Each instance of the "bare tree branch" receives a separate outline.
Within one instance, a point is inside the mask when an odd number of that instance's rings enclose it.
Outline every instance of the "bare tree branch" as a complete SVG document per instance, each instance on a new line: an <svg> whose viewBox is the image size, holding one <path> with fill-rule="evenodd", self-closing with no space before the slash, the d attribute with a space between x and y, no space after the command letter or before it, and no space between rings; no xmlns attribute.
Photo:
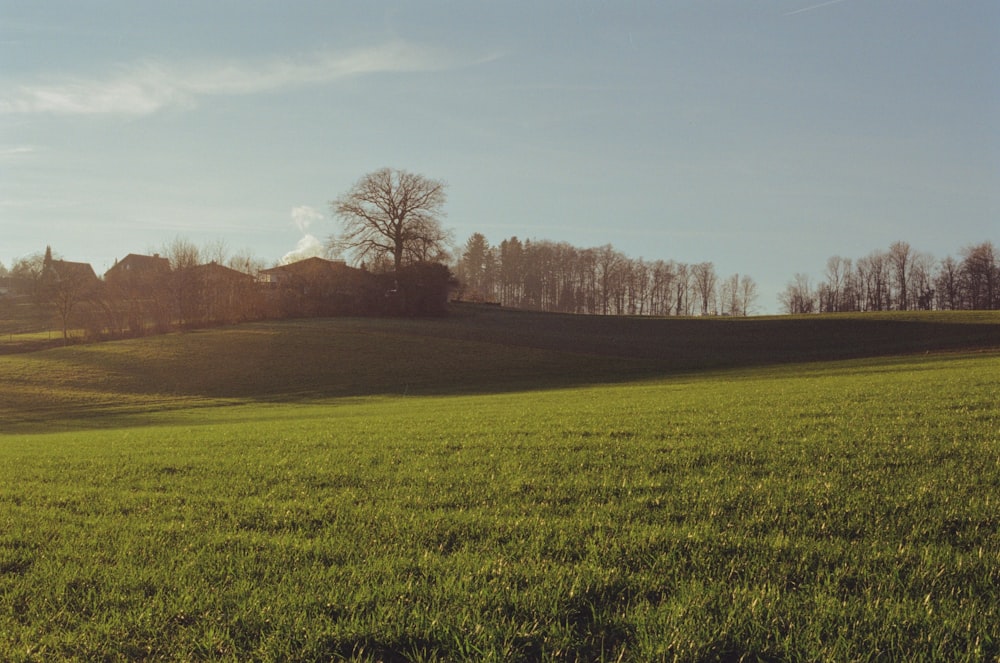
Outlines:
<svg viewBox="0 0 1000 663"><path fill-rule="evenodd" d="M446 198L443 182L405 171L386 168L365 175L348 192L331 202L331 209L343 224L343 232L330 240L330 247L351 253L355 261L373 260L378 262L391 255L396 271L405 263L423 260L435 260L447 254L452 234L441 227L440 218L444 216L443 208Z"/></svg>

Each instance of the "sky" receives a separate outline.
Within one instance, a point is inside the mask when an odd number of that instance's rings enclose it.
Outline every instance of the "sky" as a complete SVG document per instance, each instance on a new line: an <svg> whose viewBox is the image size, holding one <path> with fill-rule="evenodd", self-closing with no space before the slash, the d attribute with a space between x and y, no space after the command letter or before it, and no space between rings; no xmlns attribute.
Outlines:
<svg viewBox="0 0 1000 663"><path fill-rule="evenodd" d="M610 244L629 257L713 263L719 275L750 274L759 284L759 312L778 312L777 294L800 271L820 279L829 256L857 258L901 240L940 259L981 241L1000 242L1000 6L996 0L818 0L498 1L100 0L0 0L0 263L51 248L65 259L90 262L100 274L126 254L158 252L177 238L251 253L269 264L318 249L339 227L328 204L368 172L390 166L447 182L446 226L460 247L476 231L495 244L512 236L591 247Z"/></svg>

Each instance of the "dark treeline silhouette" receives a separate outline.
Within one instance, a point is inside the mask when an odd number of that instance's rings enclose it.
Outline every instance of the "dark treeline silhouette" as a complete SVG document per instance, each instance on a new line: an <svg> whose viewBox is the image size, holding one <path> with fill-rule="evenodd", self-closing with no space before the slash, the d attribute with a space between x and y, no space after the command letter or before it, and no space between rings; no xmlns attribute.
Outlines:
<svg viewBox="0 0 1000 663"><path fill-rule="evenodd" d="M541 311L607 315L748 315L754 312L758 292L753 277L736 275L720 279L713 264L629 258L610 245L581 249L564 242L508 238L493 247L481 233L474 233L458 253L454 276L443 262L401 261L399 268L383 254L356 269L343 261L315 257L265 269L263 262L245 253L227 257L223 244L200 249L181 237L163 249L163 255L128 254L99 278L89 264L56 259L50 250L17 260L9 270L0 264L0 305L6 309L26 303L45 309L58 323L66 340L71 330L82 330L88 338L133 336L251 320L334 315L411 316L446 314L448 297ZM991 241L964 247L958 256L939 260L900 241L855 260L838 256L829 258L821 281L799 272L778 296L785 313L952 309L1000 309L1000 257Z"/></svg>
<svg viewBox="0 0 1000 663"><path fill-rule="evenodd" d="M342 315L377 316L420 316L444 314L455 281L448 267L439 263L412 262L392 270L374 272L349 266L343 262L316 257L265 269L260 261L244 254L226 260L222 247L199 248L186 240L177 239L160 255L128 254L99 277L89 264L53 258L52 250L17 260L11 270L1 269L0 301L6 307L27 306L49 310L61 328L64 341L69 339L71 330L81 330L87 339L141 336L154 333L263 319Z"/></svg>
<svg viewBox="0 0 1000 663"><path fill-rule="evenodd" d="M778 297L785 313L909 310L1000 310L1000 258L994 245L988 241L962 248L959 259L950 256L938 261L930 254L913 250L908 243L901 241L892 244L888 250L876 250L857 260L836 256L828 259L822 281L815 285L808 274L797 273Z"/></svg>
<svg viewBox="0 0 1000 663"><path fill-rule="evenodd" d="M506 306L545 311L611 315L747 315L753 312L757 297L757 285L751 277L735 275L720 280L712 262L689 264L674 261L631 259L609 245L593 248L578 248L564 242L510 238L493 247L481 233L470 236L461 252L455 270L460 286L458 296L465 300L497 303Z"/></svg>
<svg viewBox="0 0 1000 663"><path fill-rule="evenodd" d="M18 260L9 272L0 265L0 277L7 281L0 288L4 308L10 305L10 294L52 306L58 315L65 341L71 328L82 328L88 337L135 336L155 332L267 318L340 315L417 316L446 314L448 297L456 284L446 262L451 233L440 225L446 199L444 182L399 169L383 168L364 175L348 191L330 203L332 212L342 222L342 232L331 238L327 250L334 255L349 253L361 268L350 266L345 261L313 257L267 269L250 255L237 255L226 264L224 242L202 249L179 237L160 255L129 254L98 278L89 264L54 259L50 247L45 253Z"/></svg>

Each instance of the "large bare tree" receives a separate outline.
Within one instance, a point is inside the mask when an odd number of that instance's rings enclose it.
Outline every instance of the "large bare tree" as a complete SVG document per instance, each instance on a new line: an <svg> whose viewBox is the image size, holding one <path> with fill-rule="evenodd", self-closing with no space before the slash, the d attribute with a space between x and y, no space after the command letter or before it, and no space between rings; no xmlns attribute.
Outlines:
<svg viewBox="0 0 1000 663"><path fill-rule="evenodd" d="M815 309L816 297L809 276L803 273L796 273L793 281L788 283L785 290L779 294L779 301L787 314L802 314L813 313Z"/></svg>
<svg viewBox="0 0 1000 663"><path fill-rule="evenodd" d="M739 274L734 274L722 281L719 287L719 294L718 294L721 315L737 316L742 315L739 293Z"/></svg>
<svg viewBox="0 0 1000 663"><path fill-rule="evenodd" d="M378 262L391 255L395 270L399 270L403 264L423 260L440 260L446 256L451 234L442 228L440 221L446 199L444 182L401 170L384 168L365 175L347 192L331 202L331 210L343 223L343 232L330 239L331 248L349 252L358 263L367 260Z"/></svg>
<svg viewBox="0 0 1000 663"><path fill-rule="evenodd" d="M819 306L821 312L839 312L847 309L846 294L847 286L853 268L851 259L838 256L831 256L827 261L825 274L826 282L820 286L820 299Z"/></svg>
<svg viewBox="0 0 1000 663"><path fill-rule="evenodd" d="M749 316L754 309L758 295L758 289L756 281L750 276L744 274L740 279L738 296L743 317L744 316Z"/></svg>
<svg viewBox="0 0 1000 663"><path fill-rule="evenodd" d="M892 278L896 287L895 306L897 310L906 310L910 308L910 300L912 295L910 287L911 270L914 256L909 243L902 241L891 243L887 257Z"/></svg>
<svg viewBox="0 0 1000 663"><path fill-rule="evenodd" d="M717 277L713 263L709 262L702 262L691 266L691 272L694 282L694 288L697 295L701 302L701 315L708 315L715 312Z"/></svg>
<svg viewBox="0 0 1000 663"><path fill-rule="evenodd" d="M966 247L961 250L962 258L960 269L960 279L964 293L965 305L967 309L993 309L1000 305L1000 263L997 250L991 242L987 241L980 244Z"/></svg>

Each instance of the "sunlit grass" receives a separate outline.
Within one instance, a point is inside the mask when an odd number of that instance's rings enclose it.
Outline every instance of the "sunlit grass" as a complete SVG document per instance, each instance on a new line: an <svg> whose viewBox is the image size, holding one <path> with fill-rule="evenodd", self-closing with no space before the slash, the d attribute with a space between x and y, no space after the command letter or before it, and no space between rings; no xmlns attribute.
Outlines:
<svg viewBox="0 0 1000 663"><path fill-rule="evenodd" d="M0 658L15 660L109 659L228 660L739 660L991 660L1000 655L1000 440L996 392L1000 355L979 353L776 367L487 395L375 395L308 403L275 403L145 411L124 426L88 431L0 436Z"/></svg>

